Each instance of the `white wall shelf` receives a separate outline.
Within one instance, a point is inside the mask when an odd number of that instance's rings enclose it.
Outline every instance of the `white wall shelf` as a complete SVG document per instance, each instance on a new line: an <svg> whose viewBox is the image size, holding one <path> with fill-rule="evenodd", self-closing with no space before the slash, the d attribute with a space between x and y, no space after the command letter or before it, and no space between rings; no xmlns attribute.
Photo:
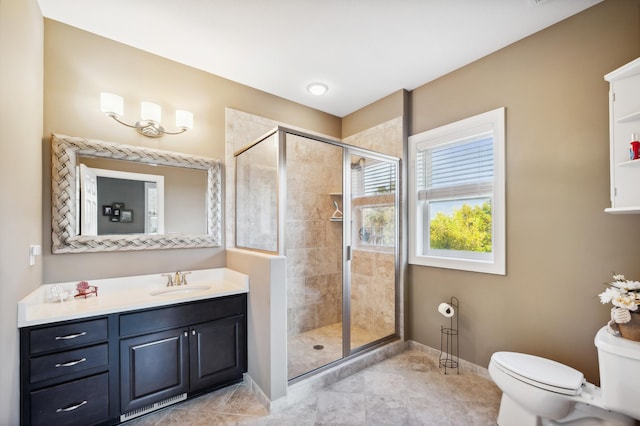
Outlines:
<svg viewBox="0 0 640 426"><path fill-rule="evenodd" d="M635 113L627 115L623 117L617 119L616 122L619 123L631 122L633 121L640 120L640 112L635 112Z"/></svg>
<svg viewBox="0 0 640 426"><path fill-rule="evenodd" d="M640 167L640 159L636 159L638 160L633 160L622 162L616 164L617 167Z"/></svg>
<svg viewBox="0 0 640 426"><path fill-rule="evenodd" d="M640 214L640 160L629 160L630 143L635 134L640 134L640 57L608 74L603 78L610 83L609 110L610 140L610 188L611 208L605 208L605 212L615 214Z"/></svg>
<svg viewBox="0 0 640 426"><path fill-rule="evenodd" d="M640 213L640 206L636 207L614 208L606 208L605 211L606 213L617 214L635 214Z"/></svg>

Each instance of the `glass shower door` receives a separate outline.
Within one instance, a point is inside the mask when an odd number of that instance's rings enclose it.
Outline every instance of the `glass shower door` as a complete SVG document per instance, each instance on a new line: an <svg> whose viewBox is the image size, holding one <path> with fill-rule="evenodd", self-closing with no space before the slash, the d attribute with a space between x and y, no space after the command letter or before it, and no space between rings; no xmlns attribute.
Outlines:
<svg viewBox="0 0 640 426"><path fill-rule="evenodd" d="M298 135L286 134L286 171L285 254L287 258L288 376L290 380L343 358L342 311L342 263L343 225L341 213L335 212L342 209L343 167L343 148Z"/></svg>
<svg viewBox="0 0 640 426"><path fill-rule="evenodd" d="M349 299L350 322L349 331L349 347L351 352L384 338L393 335L396 331L396 310L397 240L398 236L397 223L397 193L398 163L382 157L351 153L350 158L350 179L351 183L350 206L350 240L351 252L350 256Z"/></svg>

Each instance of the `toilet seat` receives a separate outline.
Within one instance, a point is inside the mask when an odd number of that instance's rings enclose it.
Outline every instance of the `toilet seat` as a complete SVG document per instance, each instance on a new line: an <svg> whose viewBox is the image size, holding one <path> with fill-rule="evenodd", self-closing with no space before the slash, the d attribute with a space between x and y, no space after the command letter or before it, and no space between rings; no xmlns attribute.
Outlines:
<svg viewBox="0 0 640 426"><path fill-rule="evenodd" d="M584 381L584 376L581 372L563 364L544 358L528 354L509 352L497 352L492 355L491 359L495 366L505 373L519 380L539 388L565 395L572 396L580 395Z"/></svg>

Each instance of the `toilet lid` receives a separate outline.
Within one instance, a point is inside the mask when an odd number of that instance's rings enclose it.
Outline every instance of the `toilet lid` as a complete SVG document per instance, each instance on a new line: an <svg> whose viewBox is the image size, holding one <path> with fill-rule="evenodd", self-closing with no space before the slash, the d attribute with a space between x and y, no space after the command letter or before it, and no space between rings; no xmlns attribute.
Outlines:
<svg viewBox="0 0 640 426"><path fill-rule="evenodd" d="M506 373L518 379L537 387L568 395L579 395L581 392L581 387L584 381L584 377L581 372L563 364L544 358L528 354L509 352L497 352L492 355L492 361L496 363Z"/></svg>

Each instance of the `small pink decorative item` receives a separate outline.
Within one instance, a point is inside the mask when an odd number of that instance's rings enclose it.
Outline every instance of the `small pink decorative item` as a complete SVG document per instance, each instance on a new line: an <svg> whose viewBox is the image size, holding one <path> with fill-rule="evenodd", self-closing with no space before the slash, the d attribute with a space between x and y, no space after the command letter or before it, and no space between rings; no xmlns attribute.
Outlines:
<svg viewBox="0 0 640 426"><path fill-rule="evenodd" d="M82 281L77 284L76 288L77 290L77 294L73 297L77 297L81 296L85 298L90 295L94 293L98 297L98 287L96 286L90 286L87 281Z"/></svg>

